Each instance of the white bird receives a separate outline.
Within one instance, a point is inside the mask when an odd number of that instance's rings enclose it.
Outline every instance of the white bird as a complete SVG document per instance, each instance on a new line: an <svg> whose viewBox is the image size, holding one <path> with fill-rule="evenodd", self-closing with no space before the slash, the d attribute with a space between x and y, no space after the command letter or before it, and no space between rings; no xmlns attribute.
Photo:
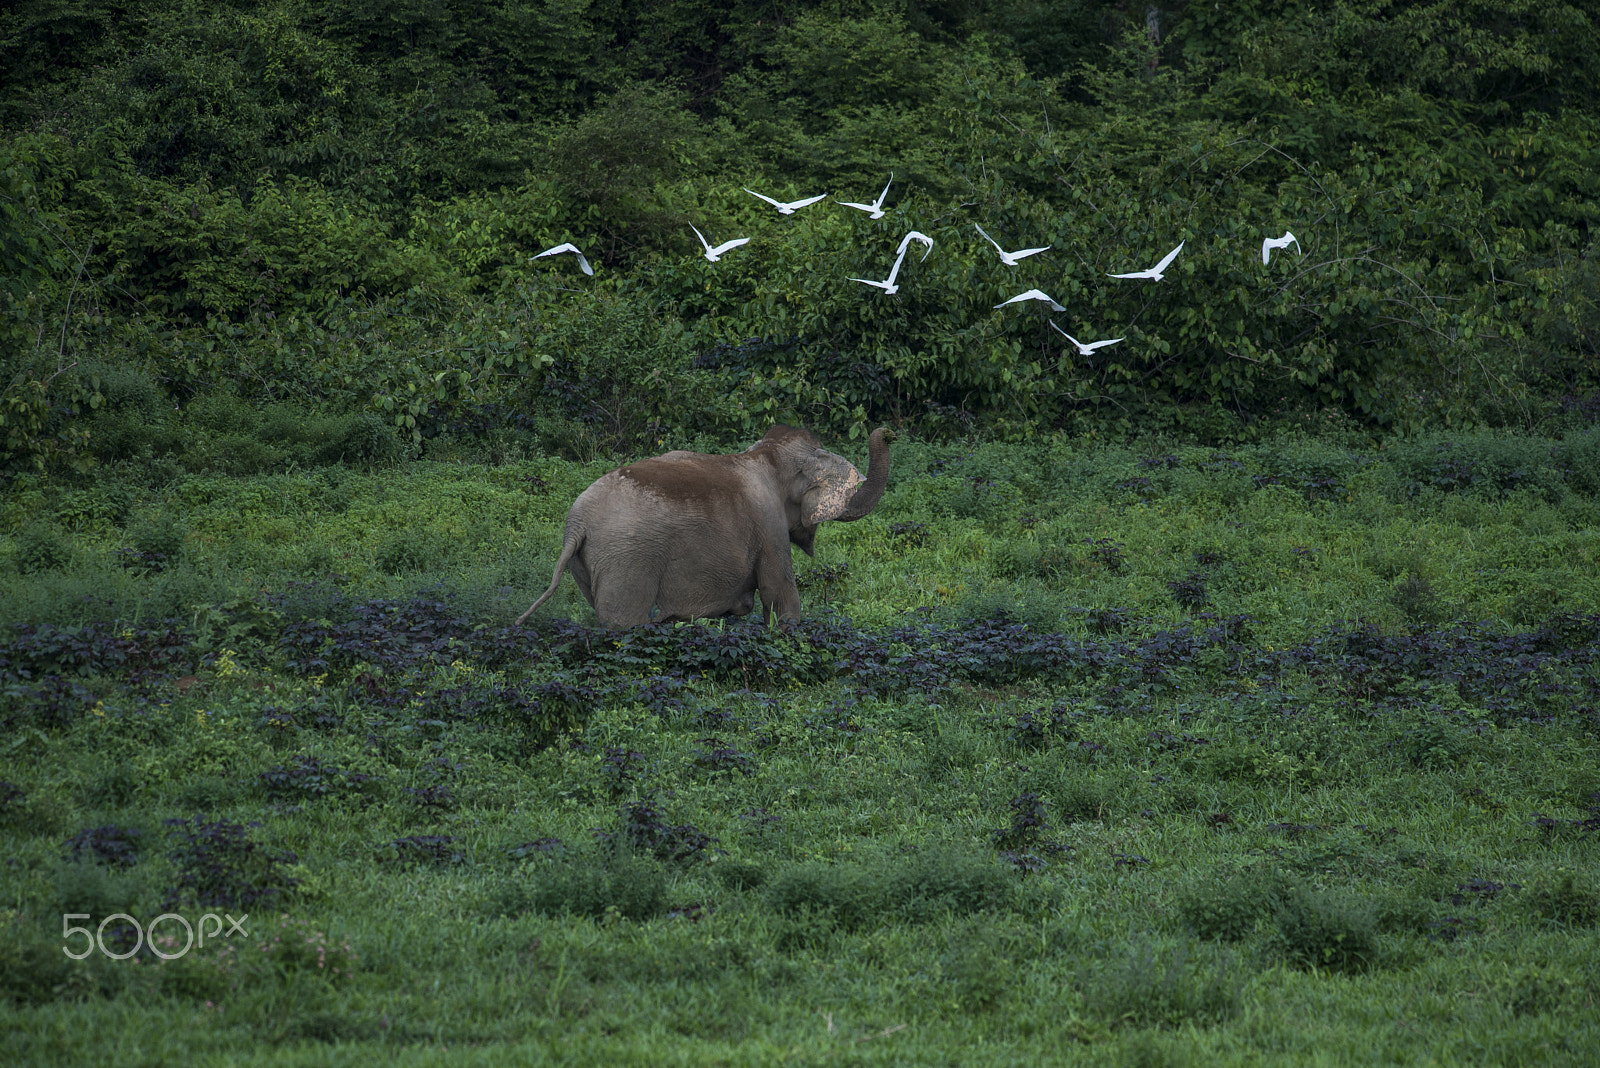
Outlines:
<svg viewBox="0 0 1600 1068"><path fill-rule="evenodd" d="M1053 311L1060 312L1066 309L1057 303L1050 297L1038 289L1031 289L995 306L996 310L1008 304L1029 299L1040 300L1049 303Z"/></svg>
<svg viewBox="0 0 1600 1068"><path fill-rule="evenodd" d="M779 213L787 215L794 213L796 209L812 204L825 198L828 194L823 194L795 201L784 203L745 188L746 192L776 207Z"/></svg>
<svg viewBox="0 0 1600 1068"><path fill-rule="evenodd" d="M690 224L691 228L695 231L705 249L704 254L706 259L711 262L717 262L722 255L731 249L747 243L751 238L744 238L731 240L714 247L710 244L697 228Z"/></svg>
<svg viewBox="0 0 1600 1068"><path fill-rule="evenodd" d="M1039 248L1026 249L1008 253L1004 250L978 225L974 224L976 230L995 246L1002 262L1009 267L1016 267L1020 259L1048 249L1052 246L1046 246Z"/></svg>
<svg viewBox="0 0 1600 1068"><path fill-rule="evenodd" d="M911 231L903 238L898 250L902 255L913 240L922 242L927 249L919 263L926 259L934 244L933 239L918 231Z"/></svg>
<svg viewBox="0 0 1600 1068"><path fill-rule="evenodd" d="M851 207L868 212L872 219L881 218L885 213L881 208L893 179L893 172L891 172L890 179L877 199L872 204L866 204L851 202L838 202L845 206Z"/></svg>
<svg viewBox="0 0 1600 1068"><path fill-rule="evenodd" d="M1148 279L1159 282L1163 276L1163 272L1183 248L1184 243L1180 241L1180 245L1170 252L1154 267L1146 271L1118 274L1109 274L1110 277L1123 278Z"/></svg>
<svg viewBox="0 0 1600 1068"><path fill-rule="evenodd" d="M881 282L862 278L850 277L849 280L854 280L883 289L886 295L891 295L897 292L899 288L895 281L906 252L908 241L901 244L897 257L887 279Z"/></svg>
<svg viewBox="0 0 1600 1068"><path fill-rule="evenodd" d="M1081 342L1077 339L1068 334L1051 320L1049 324L1076 346L1080 355L1091 355L1096 349L1115 344L1126 338L1109 339L1087 344Z"/></svg>
<svg viewBox="0 0 1600 1068"><path fill-rule="evenodd" d="M589 262L582 252L573 243L565 243L544 251L529 259L531 260L566 252L570 252L576 255L580 268L586 275L593 276L594 272Z"/></svg>
<svg viewBox="0 0 1600 1068"><path fill-rule="evenodd" d="M1285 248L1293 242L1298 254L1304 255L1293 233L1287 231L1281 238L1265 238L1262 245L1262 260L1265 266L1269 263L1270 250Z"/></svg>

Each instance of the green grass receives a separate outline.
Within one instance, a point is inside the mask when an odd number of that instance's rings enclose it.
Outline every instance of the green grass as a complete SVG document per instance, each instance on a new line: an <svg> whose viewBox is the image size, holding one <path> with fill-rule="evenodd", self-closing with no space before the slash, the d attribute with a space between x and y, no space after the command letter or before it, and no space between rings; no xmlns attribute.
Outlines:
<svg viewBox="0 0 1600 1068"><path fill-rule="evenodd" d="M494 466L424 461L369 475L347 470L22 490L0 506L0 623L70 625L180 620L192 657L158 677L76 676L93 697L55 721L12 683L1 697L0 788L0 926L0 1027L16 1064L86 1063L813 1064L1588 1064L1600 1056L1600 892L1590 796L1600 789L1593 663L1531 671L1506 708L1414 664L1371 693L1305 665L1263 682L1205 649L1161 678L1112 690L1098 680L1037 675L867 696L843 679L681 679L679 708L604 695L549 746L507 706L448 717L437 695L600 680L547 662L491 664L445 652L407 678L350 668L293 674L277 641L293 622L337 616L351 602L424 593L486 628L507 625L546 585L568 503L604 466L537 460ZM1097 448L897 445L895 478L877 514L821 532L816 560L797 559L809 612L838 612L866 629L1006 617L1091 638L1099 610L1123 610L1126 642L1195 623L1196 613L1254 617L1237 649L1254 656L1366 622L1387 633L1441 634L1460 619L1509 633L1600 610L1595 500L1570 480L1523 487L1417 485L1403 448L1361 457L1328 444L1289 442L1216 459L1213 450ZM169 962L64 958L61 914L158 916L182 873L171 818L249 822L254 885L296 880L281 896L249 906L250 942ZM140 829L138 862L125 868L68 858L67 838L104 825ZM341 975L261 949L284 924L350 950ZM541 617L593 618L568 581ZM309 753L335 772L262 778ZM1185 607L1169 587L1198 573L1206 602ZM436 863L398 839L448 835ZM388 706L373 701L371 685L412 688ZM189 895L169 908L192 919L209 910Z"/></svg>

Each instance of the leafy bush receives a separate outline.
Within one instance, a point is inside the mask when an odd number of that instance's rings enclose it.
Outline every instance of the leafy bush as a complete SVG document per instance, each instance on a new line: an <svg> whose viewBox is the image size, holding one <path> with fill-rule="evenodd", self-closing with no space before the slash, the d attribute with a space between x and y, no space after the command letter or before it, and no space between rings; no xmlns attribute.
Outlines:
<svg viewBox="0 0 1600 1068"><path fill-rule="evenodd" d="M270 850L250 838L249 826L222 820L209 822L199 815L190 820L168 820L177 846L168 856L176 867L176 881L167 893L164 906L169 909L191 900L197 905L247 909L271 905L286 898L300 883L299 877L289 873L298 859L294 852Z"/></svg>
<svg viewBox="0 0 1600 1068"><path fill-rule="evenodd" d="M1568 868L1542 877L1526 891L1525 907L1529 915L1547 925L1566 928L1592 927L1600 923L1600 894L1591 880Z"/></svg>
<svg viewBox="0 0 1600 1068"><path fill-rule="evenodd" d="M855 931L884 921L925 922L947 912L959 916L1003 907L1009 899L1011 880L993 859L945 849L936 849L906 857L883 857L868 863L804 863L787 868L768 878L762 891L767 905L781 915L793 918L808 917L840 930Z"/></svg>
<svg viewBox="0 0 1600 1068"><path fill-rule="evenodd" d="M1076 981L1089 1010L1110 1027L1178 1027L1186 1025L1207 1026L1221 1023L1236 1015L1242 1001L1243 978L1228 957L1195 958L1189 943L1181 943L1160 954L1152 944L1138 945L1126 957L1083 972Z"/></svg>
<svg viewBox="0 0 1600 1068"><path fill-rule="evenodd" d="M86 851L95 862L118 868L128 868L138 863L139 857L138 839L142 837L142 831L133 827L124 828L113 825L106 825L98 827L82 829L66 841L71 861L82 861Z"/></svg>
<svg viewBox="0 0 1600 1068"><path fill-rule="evenodd" d="M528 910L551 916L577 915L600 919L613 915L639 922L656 916L665 908L666 874L653 860L639 858L626 849L568 853L548 860L531 870L503 881L496 893L495 908L504 915L515 915Z"/></svg>
<svg viewBox="0 0 1600 1068"><path fill-rule="evenodd" d="M358 795L369 791L373 775L344 769L315 755L302 753L290 758L290 763L267 769L258 774L257 779L263 792L276 799L307 801L319 798Z"/></svg>
<svg viewBox="0 0 1600 1068"><path fill-rule="evenodd" d="M1238 942L1248 938L1262 922L1275 916L1278 909L1289 896L1296 892L1292 884L1276 871L1258 868L1236 872L1221 880L1211 876L1192 882L1179 891L1176 902L1177 914L1186 928L1202 939Z"/></svg>
<svg viewBox="0 0 1600 1068"><path fill-rule="evenodd" d="M130 526L127 532L129 558L124 562L152 571L163 571L182 558L188 531L186 525L176 516L169 513L163 513Z"/></svg>
<svg viewBox="0 0 1600 1068"><path fill-rule="evenodd" d="M71 560L71 540L64 530L48 522L34 521L23 526L15 536L15 566L24 574L32 574L64 568Z"/></svg>
<svg viewBox="0 0 1600 1068"><path fill-rule="evenodd" d="M1300 889L1285 895L1276 904L1274 915L1276 945L1291 963L1304 967L1351 973L1366 971L1379 963L1378 926L1376 913L1371 905L1353 896L1331 892L1317 892Z"/></svg>
<svg viewBox="0 0 1600 1068"><path fill-rule="evenodd" d="M258 951L266 964L283 978L291 979L300 973L313 976L331 985L349 981L360 961L348 940L334 939L308 921L281 914L274 925L261 930L253 936L255 941L250 950Z"/></svg>
<svg viewBox="0 0 1600 1068"><path fill-rule="evenodd" d="M460 838L449 835L409 835L389 842L379 850L378 859L405 867L440 867L468 863L469 857L460 848Z"/></svg>

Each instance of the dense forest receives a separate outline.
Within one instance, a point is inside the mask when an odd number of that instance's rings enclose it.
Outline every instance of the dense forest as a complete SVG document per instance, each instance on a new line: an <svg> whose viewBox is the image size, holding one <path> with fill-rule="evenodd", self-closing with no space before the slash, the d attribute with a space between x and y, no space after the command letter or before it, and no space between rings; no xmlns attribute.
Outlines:
<svg viewBox="0 0 1600 1068"><path fill-rule="evenodd" d="M230 0L28 0L0 9L0 463L7 478L69 475L111 460L184 463L243 473L306 458L399 456L445 434L587 456L749 436L779 418L851 435L884 420L928 435L1177 432L1201 441L1236 440L1313 419L1380 435L1441 426L1544 426L1594 417L1600 290L1592 225L1600 200L1600 19L1577 1L1393 0L1136 4L1120 0L670 0L645 6L610 0ZM883 277L908 230L932 237L933 252L908 256L892 297L851 279ZM1107 278L1151 265L1181 241L1185 249L1161 283ZM1037 304L994 306L1033 286L1066 306L1051 321ZM783 216L744 189L787 200L827 193L831 199ZM569 257L531 258L571 240L597 265L591 278ZM690 226L714 240L752 239L711 264ZM1008 268L974 227L1007 248L1050 247ZM1077 337L1127 340L1082 356L1050 324ZM1261 263L1260 241L1288 230L1295 245ZM890 182L876 220L835 201L870 202Z"/></svg>

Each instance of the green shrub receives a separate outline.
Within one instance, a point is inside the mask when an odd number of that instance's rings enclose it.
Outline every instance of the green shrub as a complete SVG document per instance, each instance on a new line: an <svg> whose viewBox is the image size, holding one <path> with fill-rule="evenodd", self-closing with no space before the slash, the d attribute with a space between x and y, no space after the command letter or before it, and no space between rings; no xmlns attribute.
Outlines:
<svg viewBox="0 0 1600 1068"><path fill-rule="evenodd" d="M725 859L714 866L711 871L719 883L726 887L736 890L751 890L758 889L764 885L767 877L765 869L756 863L734 859Z"/></svg>
<svg viewBox="0 0 1600 1068"><path fill-rule="evenodd" d="M1252 933L1260 922L1274 915L1278 907L1293 891L1293 887L1281 873L1265 869L1247 869L1219 881L1213 876L1196 881L1181 889L1177 896L1177 913L1184 926L1198 937L1209 940L1242 941Z"/></svg>
<svg viewBox="0 0 1600 1068"><path fill-rule="evenodd" d="M384 535L374 549L374 565L382 572L390 575L439 569L448 561L454 550L456 542L433 535L429 532L412 529L396 529Z"/></svg>
<svg viewBox="0 0 1600 1068"><path fill-rule="evenodd" d="M1397 742L1397 749L1407 762L1418 769L1451 767L1460 762L1471 749L1471 739L1461 727L1439 716L1429 715L1403 734Z"/></svg>
<svg viewBox="0 0 1600 1068"><path fill-rule="evenodd" d="M1315 892L1302 889L1285 895L1277 902L1274 915L1276 944L1288 961L1298 966L1350 973L1365 971L1378 964L1379 955L1377 914L1370 904L1353 897L1333 892Z"/></svg>
<svg viewBox="0 0 1600 1068"><path fill-rule="evenodd" d="M1149 943L1136 946L1126 957L1083 972L1076 982L1090 1011L1108 1026L1150 1026L1215 1025L1237 1014L1243 981L1230 958L1194 959L1190 943L1183 942L1161 954Z"/></svg>
<svg viewBox="0 0 1600 1068"><path fill-rule="evenodd" d="M1592 428L1586 431L1570 433L1550 451L1552 462L1560 468L1568 485L1572 490L1590 497L1600 496L1600 432Z"/></svg>
<svg viewBox="0 0 1600 1068"><path fill-rule="evenodd" d="M136 493L131 487L115 482L107 482L65 494L50 514L53 521L69 529L84 531L102 531L124 524L137 499Z"/></svg>
<svg viewBox="0 0 1600 1068"><path fill-rule="evenodd" d="M1497 498L1519 490L1531 490L1550 501L1558 500L1565 490L1565 477L1545 440L1531 437L1514 437L1483 433L1450 440L1431 438L1397 443L1389 448L1385 458L1394 469L1403 493L1413 497L1427 489L1445 493L1462 492Z"/></svg>
<svg viewBox="0 0 1600 1068"><path fill-rule="evenodd" d="M531 911L550 916L577 915L600 919L613 915L632 920L646 920L660 913L665 906L666 874L658 862L623 849L562 854L532 871L505 880L495 893L494 906L501 914L510 915Z"/></svg>
<svg viewBox="0 0 1600 1068"><path fill-rule="evenodd" d="M1555 873L1541 877L1525 895L1525 908L1530 916L1543 924L1567 928L1591 927L1600 922L1600 894L1596 890L1593 880L1569 869L1562 869Z"/></svg>
<svg viewBox="0 0 1600 1068"><path fill-rule="evenodd" d="M55 864L49 874L50 888L48 906L54 914L88 914L96 925L105 917L123 913L136 913L141 906L147 904L142 874L118 869L114 866L93 862L92 856L87 860L64 860Z"/></svg>
<svg viewBox="0 0 1600 1068"><path fill-rule="evenodd" d="M1416 570L1411 570L1393 586L1390 597L1392 603L1410 623L1420 625L1436 624L1446 618L1449 611L1427 577Z"/></svg>
<svg viewBox="0 0 1600 1068"><path fill-rule="evenodd" d="M399 462L408 453L408 446L389 423L376 413L368 411L345 417L342 432L333 443L324 448L320 455L324 462L343 462L368 466L387 466Z"/></svg>
<svg viewBox="0 0 1600 1068"><path fill-rule="evenodd" d="M163 570L180 560L183 555L188 532L187 527L178 517L170 513L164 513L129 526L127 533L127 540L138 561L153 570Z"/></svg>
<svg viewBox="0 0 1600 1068"><path fill-rule="evenodd" d="M909 857L886 857L865 863L838 863L808 862L785 869L766 881L765 900L769 907L787 917L810 916L850 932L883 921L923 922L946 912L962 916L1005 905L1010 891L1010 878L991 857L935 849Z"/></svg>
<svg viewBox="0 0 1600 1068"><path fill-rule="evenodd" d="M16 534L14 559L17 569L25 575L62 569L71 561L71 541L67 533L52 523L36 520L24 525Z"/></svg>
<svg viewBox="0 0 1600 1068"><path fill-rule="evenodd" d="M767 881L764 897L768 906L781 915L790 917L811 916L824 920L831 926L852 930L863 927L880 915L879 904L883 896L883 888L871 872L858 865L817 862L805 863L787 868Z"/></svg>
<svg viewBox="0 0 1600 1068"><path fill-rule="evenodd" d="M108 960L95 951L82 961L70 959L63 952L59 913L47 915L46 922L37 922L18 914L6 918L0 928L0 999L35 1005L112 992L123 984L129 962ZM76 953L83 949L82 936L75 936L72 944Z"/></svg>
<svg viewBox="0 0 1600 1068"><path fill-rule="evenodd" d="M1494 992L1513 1016L1545 1015L1565 1009L1576 1009L1590 1002L1580 984L1555 969L1524 966L1515 969L1494 983Z"/></svg>

